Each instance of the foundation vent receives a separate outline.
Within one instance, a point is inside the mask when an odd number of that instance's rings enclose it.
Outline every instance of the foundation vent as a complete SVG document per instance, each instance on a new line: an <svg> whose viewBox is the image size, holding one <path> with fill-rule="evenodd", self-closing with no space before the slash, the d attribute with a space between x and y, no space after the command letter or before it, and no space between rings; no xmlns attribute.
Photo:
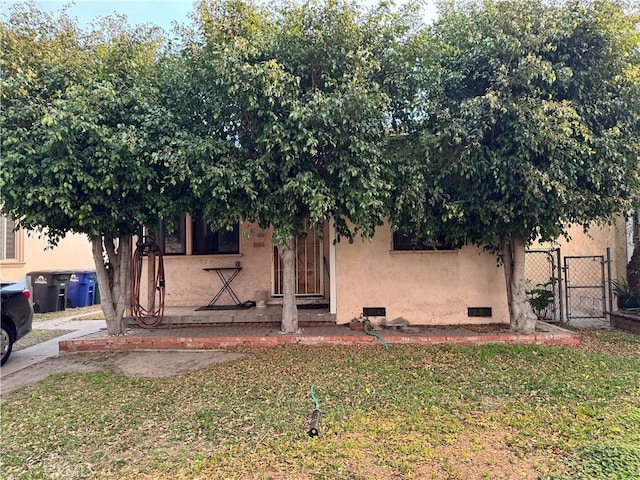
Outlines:
<svg viewBox="0 0 640 480"><path fill-rule="evenodd" d="M363 307L363 316L368 317L386 317L386 308L384 307Z"/></svg>
<svg viewBox="0 0 640 480"><path fill-rule="evenodd" d="M468 310L468 317L492 317L492 308L490 307L469 307Z"/></svg>

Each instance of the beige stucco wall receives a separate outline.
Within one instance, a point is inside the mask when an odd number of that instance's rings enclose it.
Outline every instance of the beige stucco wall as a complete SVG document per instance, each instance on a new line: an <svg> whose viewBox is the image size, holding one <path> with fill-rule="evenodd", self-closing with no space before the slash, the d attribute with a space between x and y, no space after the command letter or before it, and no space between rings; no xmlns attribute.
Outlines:
<svg viewBox="0 0 640 480"><path fill-rule="evenodd" d="M203 255L171 256L166 254L163 258L166 284L165 291L165 306L206 306L222 285L215 272L206 272L203 268L226 267L233 267L236 261L241 263L242 269L230 286L242 302L255 299L255 291L266 290L270 295L272 291L271 266L272 259L271 232L262 230L254 224L242 224L240 231L240 254L218 255ZM147 267L146 259L143 265L143 280L141 284L142 299L146 298L146 283ZM229 304L234 303L225 292L217 304ZM226 277L232 272L225 272Z"/></svg>
<svg viewBox="0 0 640 480"><path fill-rule="evenodd" d="M40 270L95 269L90 242L86 235L70 234L63 238L55 248L47 248L47 240L38 237L35 233L30 234L20 231L17 235L18 260L10 260L0 261L0 278L5 280L22 281L28 272Z"/></svg>
<svg viewBox="0 0 640 480"><path fill-rule="evenodd" d="M392 251L392 233L388 225L377 229L372 241L356 240L353 244L343 241L336 246L337 316L338 323L346 323L362 314L362 307L385 307L388 319L404 316L411 324L460 324L483 323L509 323L503 268L497 267L495 257L474 247L467 247L453 251L430 251L400 252ZM467 307L492 307L492 318L467 317Z"/></svg>
<svg viewBox="0 0 640 480"><path fill-rule="evenodd" d="M508 323L508 317L503 270L497 266L495 257L474 247L467 247L456 251L418 252L392 252L391 228L385 226L378 229L372 241L356 240L353 244L343 241L336 244L336 271L332 272L337 288L337 323L347 323L362 312L362 307L386 307L388 319L403 316L413 324L435 324ZM241 225L240 255L164 256L166 306L202 306L208 303L222 285L214 272L205 272L203 268L220 267L232 267L237 260L243 268L231 285L241 301L255 300L255 290L266 290L270 295L273 291L271 231L260 230L256 225ZM467 307L492 307L492 318L471 318L467 316ZM144 260L141 298L144 304L147 268ZM330 276L325 273L325 298L329 300ZM329 233L325 232L325 255L328 261ZM225 292L218 304L228 304L232 301Z"/></svg>
<svg viewBox="0 0 640 480"><path fill-rule="evenodd" d="M624 278L626 274L627 252L627 245L626 224L624 218L618 217L611 225L593 225L585 234L581 226L573 226L568 229L569 239L562 237L552 243L534 244L531 248L541 248L560 247L562 257L571 256L606 255L607 248L610 248L612 264L612 278Z"/></svg>

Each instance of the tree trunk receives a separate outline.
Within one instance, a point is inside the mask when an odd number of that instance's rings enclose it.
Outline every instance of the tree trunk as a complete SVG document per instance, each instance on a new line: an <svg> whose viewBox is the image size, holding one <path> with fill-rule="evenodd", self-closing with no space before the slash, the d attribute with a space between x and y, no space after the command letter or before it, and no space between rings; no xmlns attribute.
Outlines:
<svg viewBox="0 0 640 480"><path fill-rule="evenodd" d="M295 247L295 240L293 239L285 246L280 245L281 256L283 267L283 301L281 333L295 333L299 331L298 324L298 316L295 293L296 293L296 281L295 258L296 254Z"/></svg>
<svg viewBox="0 0 640 480"><path fill-rule="evenodd" d="M503 238L501 243L504 268L511 329L516 332L521 333L531 333L535 331L536 317L531 308L526 295L524 279L525 267L525 245L522 240L513 238L505 239Z"/></svg>
<svg viewBox="0 0 640 480"><path fill-rule="evenodd" d="M640 217L640 212L635 212L633 219L633 252L629 262L627 265L627 280L632 294L638 299L640 299Z"/></svg>
<svg viewBox="0 0 640 480"><path fill-rule="evenodd" d="M123 235L118 238L117 246L113 238L108 236L100 237L92 237L91 242L101 300L101 305L106 321L108 333L112 335L120 335L124 333L123 318L127 301L127 286L130 270L131 248L131 235ZM108 257L108 265L104 263L104 250Z"/></svg>

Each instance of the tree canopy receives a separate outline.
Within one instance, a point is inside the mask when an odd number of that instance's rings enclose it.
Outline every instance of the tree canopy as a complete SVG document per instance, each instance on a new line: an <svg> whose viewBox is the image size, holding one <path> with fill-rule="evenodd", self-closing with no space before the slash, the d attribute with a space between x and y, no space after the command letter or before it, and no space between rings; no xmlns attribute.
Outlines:
<svg viewBox="0 0 640 480"><path fill-rule="evenodd" d="M370 237L384 216L390 188L389 173L392 167L385 149L394 104L400 113L404 107L397 92L401 85L405 39L410 39L415 15L399 15L382 6L369 12L355 4L344 1L284 3L268 9L240 0L229 0L218 3L201 2L198 7L198 34L186 52L192 73L188 75L203 87L195 97L193 112L201 115L201 126L215 142L216 159L204 158L194 191L198 193L207 216L221 227L242 219L256 220L263 228L274 227L273 240L281 249L284 257L293 254L292 243L301 229L303 219L308 219L314 229L321 231L324 220L332 218L340 235L350 238L359 233ZM285 296L292 304L292 311L285 306L283 317L293 319L287 331L296 330L294 294L285 288ZM296 275L285 263L285 284Z"/></svg>
<svg viewBox="0 0 640 480"><path fill-rule="evenodd" d="M281 251L285 274L283 331L297 330L293 243L305 218L317 230L331 218L340 237L371 236L386 216L397 229L458 244L473 243L495 251L503 262L513 328L524 331L533 328L522 285L525 246L534 239L551 240L566 232L568 224L587 225L629 210L639 189L640 127L640 42L638 9L614 0L551 2L540 0L443 2L439 20L427 28L420 20L420 9L412 2L395 11L386 2L370 9L345 0L285 2L263 6L250 0L201 1L194 6L193 25L183 28L181 40L170 46L155 27L129 26L121 17L106 18L85 32L63 13L54 18L30 6L16 8L0 26L3 42L0 58L2 97L2 210L22 227L45 232L53 242L68 232L86 233L92 240L110 332L118 333L123 312L131 235L141 227L200 206L213 227L224 228L243 220L257 221L262 228L273 228L273 242ZM103 247L108 255L109 271L102 260Z"/></svg>
<svg viewBox="0 0 640 480"><path fill-rule="evenodd" d="M1 23L3 47L0 53L0 67L2 71L2 170L0 177L3 213L16 219L20 227L45 233L53 244L68 232L85 233L92 239L103 304L111 333L118 333L124 308L130 237L143 225L156 223L166 213L186 210L184 154L183 134L174 125L168 111L161 103L155 79L155 66L161 56L162 39L154 28L130 27L121 17L106 18L90 32L83 31L63 13L56 18L29 5L15 8L8 20ZM111 269L107 272L103 260L103 243Z"/></svg>
<svg viewBox="0 0 640 480"><path fill-rule="evenodd" d="M360 230L369 235L380 221L389 187L380 175L389 166L384 150L393 90L401 81L388 78L383 68L400 70L402 63L384 57L400 54L400 49L386 41L390 39L400 43L396 30L407 31L412 27L407 19L402 26L399 16L383 8L370 12L347 2L324 2L285 3L268 10L250 2L232 0L214 4L201 2L198 9L199 35L190 50L191 77L202 85L192 109L201 115L201 126L216 140L222 151L216 162L204 161L202 189L208 193L210 217L228 223L244 218L256 219L264 227L274 226L278 242L286 244L297 234L302 217L308 217L317 229L331 215L337 222L340 234L351 237ZM221 178L237 178L235 187L220 205L216 189Z"/></svg>
<svg viewBox="0 0 640 480"><path fill-rule="evenodd" d="M180 137L160 103L153 78L155 65L162 40L153 29L131 28L118 18L106 19L99 29L87 33L80 30L74 22L64 16L56 18L34 9L16 11L7 23L2 24L3 48L0 57L2 72L3 109L2 170L3 211L18 218L22 228L39 230L46 226L48 236L54 240L70 231L85 233L89 236L131 234L147 221L175 208L179 195L171 194L170 189L183 189L184 169L179 161Z"/></svg>
<svg viewBox="0 0 640 480"><path fill-rule="evenodd" d="M396 183L395 223L433 235L443 234L456 243L470 242L498 251L507 272L507 290L519 291L523 265L524 246L534 240L550 241L565 233L569 224L588 226L595 221L609 221L614 214L627 212L638 186L640 112L638 91L640 42L637 11L629 14L621 3L608 1L551 3L540 0L488 1L447 3L425 43L426 97L422 124L414 132L400 171L408 183ZM519 315L512 311L512 318L526 315L524 304Z"/></svg>

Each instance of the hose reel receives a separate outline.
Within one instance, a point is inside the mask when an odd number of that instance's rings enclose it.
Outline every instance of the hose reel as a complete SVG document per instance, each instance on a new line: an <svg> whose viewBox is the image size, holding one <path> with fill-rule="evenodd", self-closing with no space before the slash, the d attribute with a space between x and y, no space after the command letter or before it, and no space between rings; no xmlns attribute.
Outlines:
<svg viewBox="0 0 640 480"><path fill-rule="evenodd" d="M132 262L131 294L132 312L137 324L143 328L153 328L159 326L163 320L165 292L165 277L162 251L156 241L154 236L141 236L136 245ZM149 288L147 296L147 308L142 306L140 300L141 281L144 257L147 257Z"/></svg>

